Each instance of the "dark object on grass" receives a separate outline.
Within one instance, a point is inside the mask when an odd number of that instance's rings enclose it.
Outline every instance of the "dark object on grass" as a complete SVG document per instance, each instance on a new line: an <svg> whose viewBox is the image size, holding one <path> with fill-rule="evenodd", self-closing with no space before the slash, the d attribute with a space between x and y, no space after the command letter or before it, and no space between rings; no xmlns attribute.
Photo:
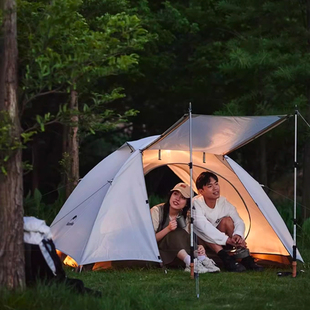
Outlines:
<svg viewBox="0 0 310 310"><path fill-rule="evenodd" d="M76 279L72 279L67 277L62 265L61 261L56 252L55 246L53 240L49 237L51 237L49 228L44 221L31 217L24 217L24 237L25 259L25 264L26 286L32 286L38 283L50 284L54 283L58 284L63 283L76 292L82 294L87 293L97 297L101 297L101 292L95 291L85 287L83 281Z"/></svg>
<svg viewBox="0 0 310 310"><path fill-rule="evenodd" d="M260 272L264 270L264 268L260 265L258 265L255 261L255 259L251 256L247 256L241 260L241 264L244 265L247 270L259 271Z"/></svg>
<svg viewBox="0 0 310 310"><path fill-rule="evenodd" d="M281 272L277 272L277 275L280 277L288 276L292 276L293 274L293 272L283 271L279 271ZM300 273L304 273L305 271L303 270L298 271L296 272L296 276Z"/></svg>

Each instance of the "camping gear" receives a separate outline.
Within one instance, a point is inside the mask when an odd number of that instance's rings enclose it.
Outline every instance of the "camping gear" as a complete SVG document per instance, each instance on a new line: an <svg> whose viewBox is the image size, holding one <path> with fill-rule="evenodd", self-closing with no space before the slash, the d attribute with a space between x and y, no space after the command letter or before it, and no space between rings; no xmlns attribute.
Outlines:
<svg viewBox="0 0 310 310"><path fill-rule="evenodd" d="M289 264L292 256L293 240L285 224L273 204L259 184L239 165L226 155L242 146L285 121L287 116L226 117L199 115L192 115L192 181L190 180L189 153L189 117L186 115L160 136L154 136L126 143L113 153L104 159L89 172L76 187L52 223L51 228L56 248L71 257L78 266L100 262L133 260L161 262L152 224L144 176L154 169L166 165L184 182L192 185L193 190L197 192L194 184L197 177L202 171L209 171L217 174L221 188L221 195L225 196L237 209L246 226L246 241L253 257L281 263ZM296 249L296 259L303 260Z"/></svg>
<svg viewBox="0 0 310 310"><path fill-rule="evenodd" d="M24 217L24 237L25 259L25 266L26 286L34 286L39 281L44 284L57 283L64 283L75 291L81 294L87 293L99 297L101 296L101 292L94 291L85 287L83 281L76 279L68 278L62 266L62 262L57 254L50 229L45 223L45 221L32 217Z"/></svg>
<svg viewBox="0 0 310 310"><path fill-rule="evenodd" d="M45 221L32 217L24 217L24 237L25 259L25 267L26 281L27 285L34 285L38 279L48 282L52 280L63 281L66 277L66 276L52 240L50 229L45 223Z"/></svg>

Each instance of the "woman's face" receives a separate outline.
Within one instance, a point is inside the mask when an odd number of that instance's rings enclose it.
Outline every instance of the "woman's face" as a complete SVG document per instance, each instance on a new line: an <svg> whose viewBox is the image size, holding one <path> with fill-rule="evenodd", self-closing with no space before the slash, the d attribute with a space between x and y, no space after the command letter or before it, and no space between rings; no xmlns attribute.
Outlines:
<svg viewBox="0 0 310 310"><path fill-rule="evenodd" d="M169 201L170 207L176 210L181 210L186 206L187 200L179 191L173 191L172 195L171 196Z"/></svg>

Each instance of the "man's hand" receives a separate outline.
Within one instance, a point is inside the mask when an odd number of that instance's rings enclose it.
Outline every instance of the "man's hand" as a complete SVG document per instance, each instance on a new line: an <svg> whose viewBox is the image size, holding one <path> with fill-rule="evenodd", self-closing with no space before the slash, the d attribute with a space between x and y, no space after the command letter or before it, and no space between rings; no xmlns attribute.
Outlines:
<svg viewBox="0 0 310 310"><path fill-rule="evenodd" d="M235 244L236 247L240 247L245 248L247 247L247 245L245 241L241 236L236 234L237 235L233 235L231 239L232 239L232 240Z"/></svg>
<svg viewBox="0 0 310 310"><path fill-rule="evenodd" d="M233 239L229 237L228 238L226 242L227 245L235 246L236 248L237 245Z"/></svg>

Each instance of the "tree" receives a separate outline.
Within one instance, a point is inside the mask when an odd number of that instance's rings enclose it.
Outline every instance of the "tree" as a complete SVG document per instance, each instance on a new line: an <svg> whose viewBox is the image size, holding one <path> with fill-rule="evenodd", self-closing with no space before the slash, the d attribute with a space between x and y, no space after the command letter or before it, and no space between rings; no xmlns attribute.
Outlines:
<svg viewBox="0 0 310 310"><path fill-rule="evenodd" d="M309 56L306 48L308 35L305 30L303 4L290 1L229 1L218 1L216 8L225 16L223 28L232 33L231 38L224 43L227 51L224 61L218 66L226 81L225 94L227 104L221 109L221 113L232 115L257 115L280 114L293 114L296 104L300 110L304 112L307 102L305 81L309 80ZM260 143L253 168L256 178L264 184L268 184L282 174L286 174L291 167L293 159L293 132L292 127L290 131L286 128L279 133L282 137L282 141L287 141L290 146L284 149L278 146L278 140L274 136L272 144L269 137L263 137L256 143ZM270 180L266 179L269 174Z"/></svg>
<svg viewBox="0 0 310 310"><path fill-rule="evenodd" d="M2 167L2 171L0 175L0 287L6 287L10 289L23 288L25 280L24 261L23 226L23 190L20 139L20 127L17 94L17 54L16 5L15 0L4 0L3 13L3 25L4 49L2 52L0 72L0 89L4 90L0 98L1 153ZM5 162L5 169L3 162Z"/></svg>
<svg viewBox="0 0 310 310"><path fill-rule="evenodd" d="M143 26L154 36L146 45L141 55L139 64L134 73L125 79L126 98L122 100L124 105L139 108L140 113L135 119L133 126L133 139L150 134L161 133L188 111L189 102L193 103L194 113L203 113L210 114L224 104L223 95L224 81L218 67L224 54L222 41L231 34L218 31L222 21L221 13L215 10L214 5L215 1L205 1L201 0L189 1L176 0L170 1L158 1L132 0L133 8L143 22ZM117 83L120 78L116 77L113 81Z"/></svg>
<svg viewBox="0 0 310 310"><path fill-rule="evenodd" d="M79 178L79 139L84 131L93 132L110 129L117 124L125 121L127 117L135 114L134 110L130 109L118 115L105 107L107 103L124 96L119 89L110 89L110 92L103 95L94 91L98 79L111 75L116 75L126 71L138 63L138 55L134 52L142 48L147 39L147 33L141 26L137 16L120 13L114 15L107 13L97 16L89 21L81 14L82 8L82 1L60 1L56 0L50 3L45 1L32 2L22 1L19 13L19 22L27 26L21 35L19 41L21 48L24 52L21 56L21 70L22 74L21 85L23 92L21 99L21 103L24 118L23 124L28 127L26 131L39 129L43 131L46 124L61 123L64 127L64 151L67 160L66 173L68 188L67 196L72 191ZM55 95L59 102L55 105L60 109L53 114L50 108L44 109L34 118L35 113L27 111L46 103L45 97Z"/></svg>

